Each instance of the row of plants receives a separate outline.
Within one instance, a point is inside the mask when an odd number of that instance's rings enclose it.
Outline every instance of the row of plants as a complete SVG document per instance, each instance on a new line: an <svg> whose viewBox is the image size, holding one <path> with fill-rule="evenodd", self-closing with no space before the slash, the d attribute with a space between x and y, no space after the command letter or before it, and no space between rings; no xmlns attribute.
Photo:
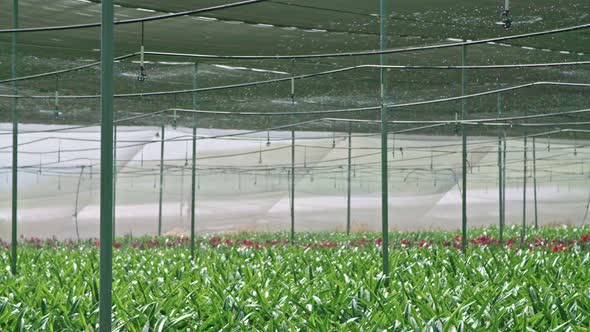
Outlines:
<svg viewBox="0 0 590 332"><path fill-rule="evenodd" d="M383 242L382 237L370 233L366 234L354 234L350 236L334 233L318 233L314 235L308 234L299 235L293 243L288 239L288 234L246 234L228 235L222 236L198 237L195 243L201 246L205 244L217 248L238 246L259 249L293 245L299 249L316 248L361 247L369 245L381 246ZM535 234L522 240L513 233L517 227L513 227L509 238L500 239L488 234L491 229L487 230L481 229L476 230L474 237L468 239L467 246L502 246L519 249L537 249L541 248L550 249L555 252L566 250L572 246L579 245L583 246L590 243L590 231L585 234L586 228L573 228L569 234L545 234L536 230L532 230ZM394 241L389 243L394 247L409 248L413 246L430 248L439 245L461 249L462 241L462 236L457 234L453 235L447 232L421 232L419 233L407 233L405 238L403 233L394 233L390 236ZM145 237L135 238L128 236L113 242L113 246L118 249L127 248L138 249L171 248L186 247L190 245L191 240L189 236L158 237ZM59 240L55 238L44 239L37 237L21 237L19 244L38 249L63 248L77 248L85 246L92 246L99 247L101 242L97 239L73 240ZM0 239L0 245L5 249L10 249L11 244Z"/></svg>
<svg viewBox="0 0 590 332"><path fill-rule="evenodd" d="M113 253L113 319L115 329L121 331L207 331L211 330L236 331L296 331L300 330L323 331L427 330L438 331L480 330L589 331L590 322L590 269L585 268L590 261L589 227L555 227L529 231L530 236L526 246L515 245L511 250L497 244L497 229L475 229L466 254L445 243L460 242L455 232L391 233L390 278L382 274L381 249L377 234L346 235L325 233L297 234L296 244L291 245L286 234L241 234L200 238L195 257L189 257L189 238L119 238L120 247ZM0 250L0 262L5 267L0 273L0 330L33 331L96 331L98 318L98 278L99 254L96 241L69 241L23 239L19 251L19 273L15 276L8 270L10 250ZM552 243L563 243L568 249L556 252L548 247ZM507 228L506 239L517 238L518 228Z"/></svg>

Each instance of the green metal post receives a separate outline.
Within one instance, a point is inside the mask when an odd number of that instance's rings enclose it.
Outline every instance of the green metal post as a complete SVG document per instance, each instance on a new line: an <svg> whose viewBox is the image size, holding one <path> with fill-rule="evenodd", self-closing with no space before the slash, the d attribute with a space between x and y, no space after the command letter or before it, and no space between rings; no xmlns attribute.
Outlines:
<svg viewBox="0 0 590 332"><path fill-rule="evenodd" d="M18 214L18 130L19 116L17 108L17 99L16 97L12 99L12 162L12 208L11 253L11 271L14 276L17 272L17 242L18 238L17 234ZM17 32L12 32L12 76L14 80L17 76L18 51L17 46L18 42L17 37ZM13 10L12 14L13 18L13 28L18 30L19 24L19 4L18 0L13 0ZM13 91L14 95L18 95L18 85L17 81L13 81Z"/></svg>
<svg viewBox="0 0 590 332"><path fill-rule="evenodd" d="M348 171L347 178L347 223L346 230L348 235L350 234L351 226L351 154L352 142L351 121L348 124L348 159L347 157L348 164L347 173Z"/></svg>
<svg viewBox="0 0 590 332"><path fill-rule="evenodd" d="M534 196L534 213L535 229L538 229L538 214L537 193L537 186L536 165L536 146L535 137L532 138L533 148L533 174Z"/></svg>
<svg viewBox="0 0 590 332"><path fill-rule="evenodd" d="M506 218L506 186L507 180L506 171L507 149L507 140L506 129L504 129L503 132L503 145L502 168L502 178L503 182L502 187L502 212L501 210L503 223L505 226Z"/></svg>
<svg viewBox="0 0 590 332"><path fill-rule="evenodd" d="M389 248L388 203L388 168L387 139L388 135L387 118L387 110L385 102L387 81L385 68L380 67L380 87L381 109L381 177L382 201L382 251L384 285L389 286ZM387 0L380 0L380 48L383 52L387 47L387 31L388 23ZM380 65L383 66L386 64L385 54L380 54Z"/></svg>
<svg viewBox="0 0 590 332"><path fill-rule="evenodd" d="M461 126L462 136L462 250L465 254L467 245L467 128L463 123ZM462 97L467 93L467 73L466 69L462 69L461 73L462 83ZM462 65L466 67L467 57L467 47L463 44L462 51ZM461 107L462 113L461 120L466 120L466 99L462 99Z"/></svg>
<svg viewBox="0 0 590 332"><path fill-rule="evenodd" d="M113 119L114 73L113 69L114 63L114 9L113 0L102 0L101 58L101 172L100 227L100 284L99 307L99 331L104 332L111 331L112 291L112 254L113 190Z"/></svg>
<svg viewBox="0 0 590 332"><path fill-rule="evenodd" d="M291 228L291 244L295 244L295 210L294 206L295 198L295 132L292 128L291 133L292 142L291 147L291 158L290 183L290 206ZM291 94L291 101L293 108L296 104L295 99L295 59L292 59L292 63ZM295 123L296 119L295 119L294 114L291 118L291 122Z"/></svg>
<svg viewBox="0 0 590 332"><path fill-rule="evenodd" d="M114 147L113 152L113 209L112 207L113 213L113 217L112 238L116 240L116 207L117 201L116 197L117 185L117 126L115 123L114 128L114 139L113 143ZM115 113L113 109L113 118L115 118Z"/></svg>
<svg viewBox="0 0 590 332"><path fill-rule="evenodd" d="M499 198L499 237L500 245L504 244L503 243L504 224L503 215L503 183L502 160L502 129L498 129L498 180ZM502 115L502 98L501 94L498 94L497 99L497 115L499 119Z"/></svg>
<svg viewBox="0 0 590 332"><path fill-rule="evenodd" d="M158 236L161 236L162 232L162 207L163 199L164 171L164 157L165 135L165 128L163 124L161 127L161 142L160 169L160 173L159 196L159 200L158 223Z"/></svg>
<svg viewBox="0 0 590 332"><path fill-rule="evenodd" d="M521 245L523 245L525 240L526 234L526 211L527 189L527 130L524 126L524 133L523 166L523 213L521 233ZM528 114L525 108L525 116Z"/></svg>
<svg viewBox="0 0 590 332"><path fill-rule="evenodd" d="M293 129L291 132L291 168L290 177L291 187L290 185L291 193L290 207L291 225L291 243L293 244L295 240L295 211L294 207L295 197L295 132Z"/></svg>
<svg viewBox="0 0 590 332"><path fill-rule="evenodd" d="M196 136L197 132L196 113L193 113L193 119L192 142L192 159L191 182L191 257L194 261L195 257L195 215L196 193ZM193 68L193 87L195 90L198 86L197 76L198 72L198 65L196 62ZM197 110L198 106L198 95L196 91L193 95L193 109Z"/></svg>

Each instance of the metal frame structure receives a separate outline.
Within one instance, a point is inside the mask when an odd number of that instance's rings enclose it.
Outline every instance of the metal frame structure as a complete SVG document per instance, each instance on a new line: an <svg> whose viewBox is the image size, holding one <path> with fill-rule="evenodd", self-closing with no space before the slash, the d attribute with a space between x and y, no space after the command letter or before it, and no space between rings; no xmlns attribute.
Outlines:
<svg viewBox="0 0 590 332"><path fill-rule="evenodd" d="M512 126L511 120L526 120L547 117L547 115L503 118L502 93L539 85L552 85L588 88L590 84L551 82L537 82L468 95L468 70L492 68L512 68L506 65L490 66L467 66L467 46L572 31L590 28L590 24L541 32L475 41L399 49L388 49L388 21L389 13L386 0L380 0L379 29L379 50L375 51L283 56L223 56L145 52L136 53L118 57L114 53L114 29L116 24L141 23L215 10L242 6L267 0L248 0L220 6L148 18L119 21L114 21L114 1L102 0L102 19L100 24L96 23L69 26L20 29L19 24L19 0L13 0L13 29L0 30L0 33L12 33L12 77L0 83L12 82L12 95L2 95L0 98L10 98L12 102L12 220L11 273L17 275L18 193L18 170L19 124L18 101L22 99L55 99L58 106L58 91L53 96L28 96L19 94L19 81L43 77L100 65L101 69L101 95L72 96L60 95L59 99L91 99L100 98L101 105L100 176L100 272L99 321L100 331L110 331L112 327L112 271L113 243L115 236L115 195L117 137L115 124L129 119L114 119L114 98L192 94L193 111L175 108L133 118L152 116L172 111L192 115L191 212L191 259L195 258L197 151L197 114L218 114L279 116L292 115L292 123L277 128L290 130L291 134L289 182L291 243L295 244L296 127L313 121L295 122L294 116L298 114L319 114L348 113L366 111L379 111L380 120L363 122L380 126L380 157L382 264L383 283L387 288L390 284L389 245L389 186L388 135L393 124L416 124L427 125L418 129L455 125L461 127L462 167L462 252L467 251L467 184L468 162L467 128L472 125L498 126L498 193L500 241L504 241L503 234L505 222L506 198L506 127ZM379 65L362 65L323 72L296 76L294 71L289 78L205 88L198 88L198 63L193 64L193 89L186 90L114 95L114 60L127 59L141 54L142 61L145 55L179 57L198 59L238 59L249 60L272 59L290 59L294 63L295 59L324 58L350 56L379 55ZM212 112L199 109L199 92L250 86L291 80L291 101L295 106L295 81L302 79L352 70L374 68L379 69L380 105L360 108L309 112ZM101 49L100 62L65 70L18 78L18 34L26 32L78 29L101 26ZM461 96L434 100L400 104L392 103L388 97L388 69L416 69L461 70ZM445 48L461 47L461 66L391 66L387 64L387 55L399 53ZM393 121L390 113L402 107L440 103L451 101L461 101L461 119L441 121ZM544 133L529 135L524 126L523 205L521 243L526 237L527 138L532 136L532 150L535 211L535 228L538 227L536 149L535 137L548 134ZM497 94L497 118L468 120L467 99ZM351 231L352 122L364 120L324 118L315 121L343 121L347 123L347 188L346 233ZM162 210L164 179L164 166L165 128L162 124L161 133L158 235L162 235ZM590 61L583 62L516 65L512 67L543 67L588 65ZM80 185L85 166L80 166L75 214L77 231L78 198ZM557 115L590 112L590 109L557 113ZM540 123L536 125L556 126ZM264 128L268 132L274 128Z"/></svg>

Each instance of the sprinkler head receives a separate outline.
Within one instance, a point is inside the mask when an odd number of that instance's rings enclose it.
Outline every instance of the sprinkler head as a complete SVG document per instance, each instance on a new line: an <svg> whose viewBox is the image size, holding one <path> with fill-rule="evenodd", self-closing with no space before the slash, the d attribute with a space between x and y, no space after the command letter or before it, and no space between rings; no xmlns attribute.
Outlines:
<svg viewBox="0 0 590 332"><path fill-rule="evenodd" d="M147 75L145 73L145 68L142 66L140 66L140 73L137 77L138 82L139 81L143 81L142 82L146 80Z"/></svg>
<svg viewBox="0 0 590 332"><path fill-rule="evenodd" d="M504 10L502 13L501 17L502 17L501 21L504 29L506 30L510 30L512 25L512 20L510 16L510 11L508 10Z"/></svg>

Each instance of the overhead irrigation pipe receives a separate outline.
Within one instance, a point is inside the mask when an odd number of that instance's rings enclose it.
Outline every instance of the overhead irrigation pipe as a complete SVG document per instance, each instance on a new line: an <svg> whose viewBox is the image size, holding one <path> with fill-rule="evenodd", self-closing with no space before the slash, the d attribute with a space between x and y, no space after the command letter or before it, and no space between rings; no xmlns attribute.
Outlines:
<svg viewBox="0 0 590 332"><path fill-rule="evenodd" d="M430 156L424 156L422 157L417 157L413 158L405 159L405 161L412 160L420 160L433 158ZM454 152L443 152L439 154L433 157L439 157L453 154L457 153L456 151ZM59 167L59 169L71 169L76 170L82 166L76 165L72 166L66 167ZM318 162L321 163L336 161L341 161L345 158L339 158ZM25 169L29 169L38 167L38 165L32 165L23 167ZM375 155L375 154L367 154L353 157L356 159L361 157ZM359 165L375 165L380 163L370 163L356 164ZM133 174L137 174L142 173L152 175L156 173L138 172L133 172ZM316 166L315 169L324 168L328 168L333 166ZM342 169L342 166L334 166L334 169ZM258 151L252 151L248 154L254 154L258 153ZM541 158L538 160L549 160L549 158ZM492 163L486 164L485 163L480 166L492 165ZM88 165L84 165L84 167L92 167L92 164ZM275 167L281 167L281 164L273 165ZM567 154L563 154L552 157L559 157ZM46 165L51 165L57 163L47 163ZM283 169L288 164L282 164ZM211 157L199 158L202 159L208 159ZM173 159L173 161L177 161L182 159ZM175 167L176 166L171 166L173 167L168 167L168 169ZM179 168L182 166L179 166L175 168ZM71 161L77 160L76 158ZM220 157L219 155L214 157ZM83 158L77 158L80 159L85 159ZM554 164L557 165L562 165L560 164ZM66 173L69 174L74 174L72 173ZM552 167L550 165L549 169ZM568 162L567 160L564 161ZM305 167L305 165L302 166Z"/></svg>
<svg viewBox="0 0 590 332"><path fill-rule="evenodd" d="M548 126L571 125L584 125L588 122L573 122L553 123L549 124L543 123L516 124L507 122L512 121L533 119L567 115L589 113L590 109L577 110L533 115L498 118L472 119L470 120L427 120L423 121L411 120L404 120L388 121L388 123L395 124L419 124L436 126L441 125L459 124L474 125L499 126ZM124 122L153 116L173 111L197 114L240 115L290 115L294 112L275 113L253 112L242 112L208 111L177 109L167 109L116 120L113 122L118 124ZM380 124L380 120L370 120L339 118L321 118L312 120L306 121L248 132L245 134L219 135L209 137L211 138L223 138L263 132L271 130L276 130L313 123L321 121L336 121L365 123ZM42 131L22 132L20 134L31 133L41 133L66 131L96 126L97 124L86 125ZM341 111L353 112L359 110L364 110L368 108L361 108L359 109L338 110L330 111L300 112L295 112L296 113L304 114L333 113ZM87 141L93 141L90 139L83 139L73 138L70 140ZM29 142L31 143L53 138L51 137ZM0 135L7 135L11 133L0 133ZM11 148L6 146L0 148L1 149ZM205 136L198 139L207 139ZM24 145L30 143L28 142L21 144ZM400 133L408 130L401 130ZM503 121L508 123L498 123Z"/></svg>
<svg viewBox="0 0 590 332"><path fill-rule="evenodd" d="M0 80L0 84L18 81L23 81L33 79L41 78L49 76L58 75L81 70L88 68L99 66L101 62L93 62L87 64L75 67L43 73L32 75L14 78L15 79L8 79ZM137 51L136 53L132 53L113 58L115 60L121 60L133 57L138 55Z"/></svg>
<svg viewBox="0 0 590 332"><path fill-rule="evenodd" d="M451 48L472 45L484 44L526 38L549 35L586 29L590 28L590 23L569 27L509 36L492 38L459 42L424 46L411 47L396 49L376 50L351 52L333 53L294 55L220 55L198 54L169 53L163 52L145 52L150 55L191 58L206 59L225 59L248 60L261 60L268 59L272 60L289 59L308 59L327 58L342 57L363 56L389 54L422 51L437 49Z"/></svg>
<svg viewBox="0 0 590 332"><path fill-rule="evenodd" d="M139 23L162 20L197 14L238 7L264 2L268 1L270 0L246 0L238 2L204 8L174 13L160 15L143 18L130 19L124 20L114 20L114 25L121 25ZM0 34L18 32L37 32L52 31L69 30L87 28L97 28L101 26L101 23L87 23L83 24L46 27L26 28L1 29Z"/></svg>
<svg viewBox="0 0 590 332"><path fill-rule="evenodd" d="M435 123L433 124L420 127L426 129L441 126L453 125L457 124L475 126L511 127L548 127L571 126L581 126L590 125L590 122L565 122L543 123L534 123L516 124L509 122L500 122L496 123L484 122L474 122L475 120L467 120L463 121L457 120L425 121L402 121L387 121L391 124L412 124ZM325 118L321 120L331 121L354 122L368 123L370 124L379 125L381 121L375 120L345 119L330 118ZM396 132L397 133L404 132L404 129Z"/></svg>
<svg viewBox="0 0 590 332"><path fill-rule="evenodd" d="M457 124L492 126L505 126L509 127L516 126L536 126L540 127L570 125L586 125L590 122L571 122L549 123L539 123L517 124L508 122L513 121L543 118L575 114L589 113L590 109L584 109L570 111L531 115L497 118L474 119L468 120L432 120L428 121L406 120L387 121L391 124L413 124L426 125L419 129L426 129L441 126ZM287 128L324 121L334 122L337 121L344 122L365 123L377 125L381 122L378 120L346 119L347 118L320 118L296 123L242 133L238 133L229 135L220 135L205 137L200 137L196 139L203 139L224 138L251 134ZM116 120L115 123L119 123L154 116L175 110L179 112L183 112L197 114L209 111L188 110L178 109L167 109ZM46 137L18 144L22 146L42 141L53 139L66 139L76 141L94 142L97 140L89 139L54 137ZM240 115L239 113L223 112L217 112L211 111L208 113L221 114L233 114ZM396 131L395 133L402 133L414 131L414 128ZM76 126L75 129L91 127L97 125ZM0 150L11 148L13 146L3 146ZM72 128L62 128L61 131L68 130ZM278 113L274 115L286 115L283 113ZM55 133L58 129L49 131ZM148 143L153 143L158 141L151 141ZM35 131L40 133L45 131ZM0 133L1 135L10 133Z"/></svg>
<svg viewBox="0 0 590 332"><path fill-rule="evenodd" d="M560 116L570 114L590 113L590 109L581 109L583 110L578 110L531 115L496 118L477 119L465 120L423 120L425 121L417 120L398 120L388 121L388 123L395 124L465 124L480 125L480 123L494 122L511 121L533 119ZM340 118L323 118L322 120L328 121L357 122L379 124L379 120L346 119ZM507 123L506 125L510 126L515 124Z"/></svg>
<svg viewBox="0 0 590 332"><path fill-rule="evenodd" d="M381 65L369 64L352 66L319 72L306 74L297 75L290 77L279 78L259 81L212 87L198 89L199 92L245 87L276 83L318 77L362 69L377 69L382 68L402 70L461 70L465 69L476 70L503 69L537 68L558 67L586 65L590 64L590 61L575 61L571 62L561 62L541 63L521 64L499 65L469 65L463 66L459 65L455 66L451 65L444 66L434 65ZM0 80L0 83L5 83L39 78L66 73L72 72L96 66L101 62L95 62L86 65L55 71L26 76L13 79L8 79ZM150 52L136 52L117 57L115 60L121 60L141 55L149 54ZM176 93L185 93L196 92L194 90L180 90Z"/></svg>
<svg viewBox="0 0 590 332"><path fill-rule="evenodd" d="M455 101L496 94L511 91L537 86L553 86L576 87L581 87L585 88L590 87L590 83L561 82L539 81L510 87L459 96L436 99L417 102L411 102L400 104L389 104L385 106L388 108L395 108L424 105L438 103ZM380 110L381 106L372 106L368 107L354 108L341 110L323 111L293 112L278 112L274 113L270 112L225 112L226 114L245 115L283 115L325 113L352 112L361 111ZM193 89L172 91L150 92L144 93L118 94L114 96L115 98L146 97L179 94L201 92L214 89L212 88L202 88L200 89ZM0 94L0 98L40 99L54 99L55 95L38 96L16 95L10 95ZM62 99L93 99L100 98L100 95L66 95L58 97Z"/></svg>

